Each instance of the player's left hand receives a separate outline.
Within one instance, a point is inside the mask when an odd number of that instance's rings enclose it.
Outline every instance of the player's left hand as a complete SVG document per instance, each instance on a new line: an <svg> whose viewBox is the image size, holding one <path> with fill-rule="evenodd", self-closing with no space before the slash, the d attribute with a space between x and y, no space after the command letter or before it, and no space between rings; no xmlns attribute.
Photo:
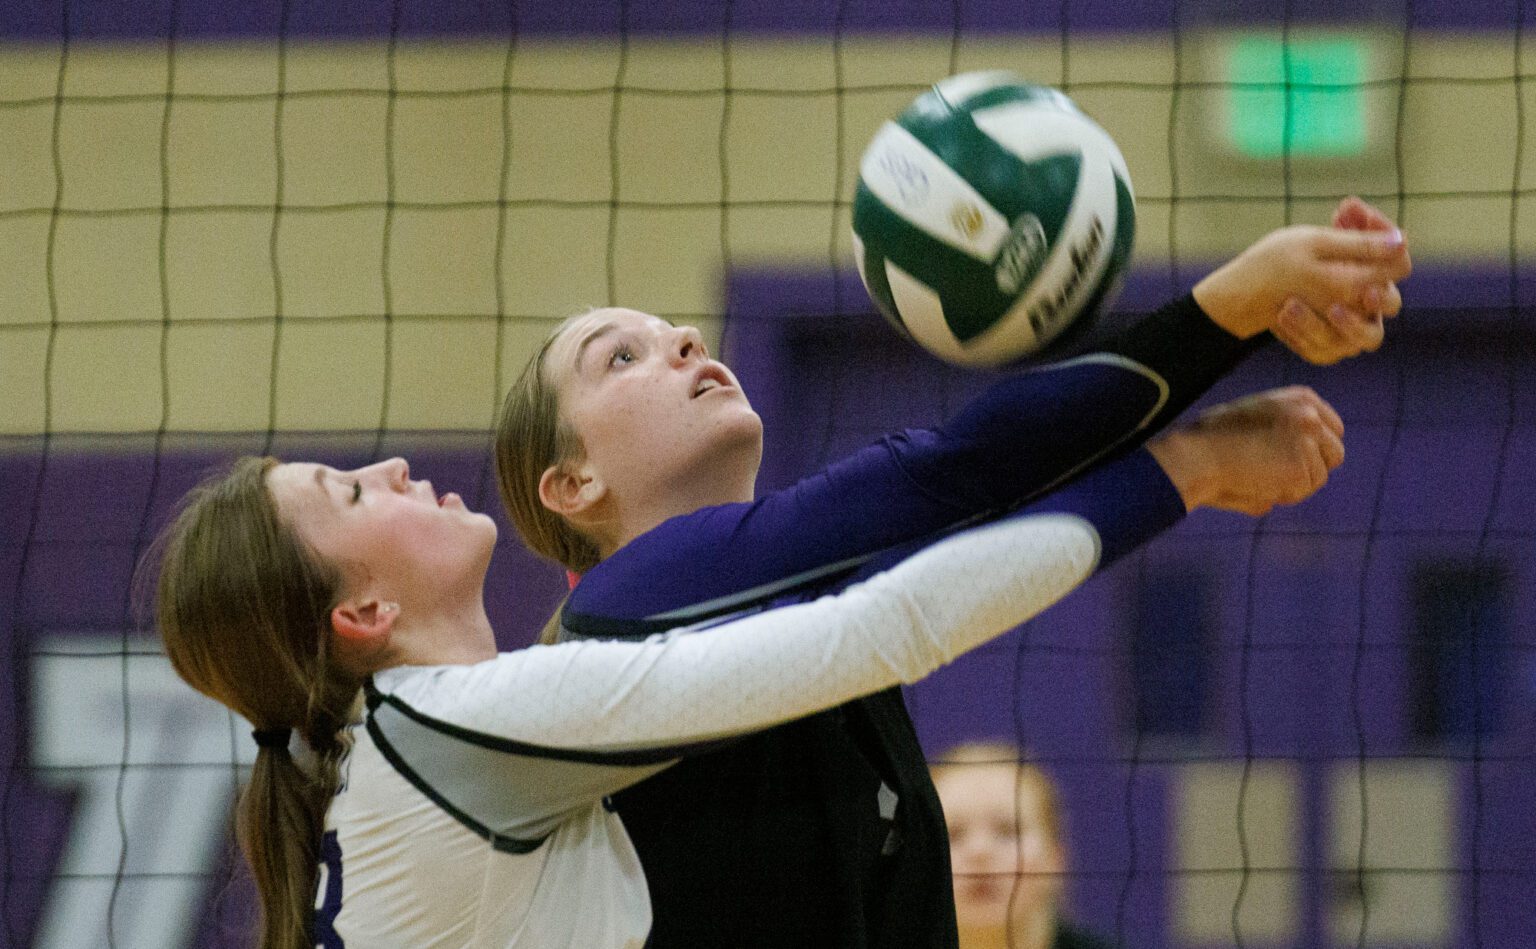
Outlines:
<svg viewBox="0 0 1536 949"><path fill-rule="evenodd" d="M1330 305L1325 313L1320 313L1298 297L1290 297L1281 309L1270 329L1275 338L1308 363L1325 366L1379 349L1385 339L1385 317L1382 313L1367 315L1354 308L1337 303Z"/></svg>
<svg viewBox="0 0 1536 949"><path fill-rule="evenodd" d="M1357 198L1346 198L1337 208L1329 227L1298 225L1273 231L1195 286L1195 298L1213 321L1242 339L1268 329L1309 363L1328 364L1379 348L1384 335L1383 321L1400 311L1402 300L1396 284L1411 272L1412 263L1403 234L1382 212Z"/></svg>

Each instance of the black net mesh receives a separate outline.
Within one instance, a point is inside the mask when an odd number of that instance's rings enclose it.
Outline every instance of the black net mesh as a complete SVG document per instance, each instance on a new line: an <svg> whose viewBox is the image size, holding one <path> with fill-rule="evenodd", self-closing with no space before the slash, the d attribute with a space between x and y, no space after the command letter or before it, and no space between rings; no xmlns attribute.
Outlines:
<svg viewBox="0 0 1536 949"><path fill-rule="evenodd" d="M1 929L7 946L231 946L251 943L251 899L229 836L229 807L252 753L244 726L177 684L135 608L132 569L177 499L209 468L250 451L353 465L399 453L482 509L497 508L487 442L498 398L548 329L584 304L625 304L702 326L740 370L769 426L765 487L777 487L890 428L939 421L987 380L920 356L874 318L849 257L848 222L858 155L874 128L942 74L1002 66L1065 89L1118 138L1136 178L1141 243L1122 307L1147 310L1273 226L1324 220L1339 195L1358 192L1398 219L1420 263L1384 352L1323 371L1266 350L1211 396L1304 382L1334 401L1349 425L1351 459L1320 497L1262 522L1198 517L1053 611L908 693L925 748L1000 737L1053 778L1064 799L1067 915L1123 946L1527 946L1536 925L1532 886L1533 595L1532 370L1523 3L1381 5L1343 12L1301 2L1220 5L1184 0L1131 8L1080 0L1041 10L978 2L720 4L375 2L328 9L281 0L250 4L35 1L0 12L0 243L8 263L0 280L0 633L6 637ZM529 642L561 593L562 579L504 532L489 588L504 647ZM1326 135L1334 109L1367 131L1358 153L1330 154Z"/></svg>

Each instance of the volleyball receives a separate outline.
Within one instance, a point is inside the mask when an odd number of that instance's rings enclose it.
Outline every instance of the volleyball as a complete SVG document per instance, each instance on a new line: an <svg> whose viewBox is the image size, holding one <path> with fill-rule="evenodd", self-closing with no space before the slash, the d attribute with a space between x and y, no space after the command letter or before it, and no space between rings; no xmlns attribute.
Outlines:
<svg viewBox="0 0 1536 949"><path fill-rule="evenodd" d="M1019 362L1076 336L1112 301L1131 251L1135 221L1134 197L1127 167L1113 139L1059 90L1027 82L1009 71L958 74L937 83L876 133L862 157L853 213L853 247L860 275L875 305L898 330L941 359L961 366L994 367Z"/></svg>

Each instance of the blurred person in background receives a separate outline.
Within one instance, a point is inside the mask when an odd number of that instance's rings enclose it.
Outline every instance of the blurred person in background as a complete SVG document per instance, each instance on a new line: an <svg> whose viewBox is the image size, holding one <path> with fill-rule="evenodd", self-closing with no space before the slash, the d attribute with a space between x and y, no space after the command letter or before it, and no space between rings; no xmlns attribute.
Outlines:
<svg viewBox="0 0 1536 949"><path fill-rule="evenodd" d="M1064 814L1058 789L1045 771L1025 760L1017 747L1003 742L978 742L959 745L940 755L930 767L948 828L960 949L1109 949L1111 943L1070 923L1063 915L1063 896L1069 861L1063 836Z"/></svg>

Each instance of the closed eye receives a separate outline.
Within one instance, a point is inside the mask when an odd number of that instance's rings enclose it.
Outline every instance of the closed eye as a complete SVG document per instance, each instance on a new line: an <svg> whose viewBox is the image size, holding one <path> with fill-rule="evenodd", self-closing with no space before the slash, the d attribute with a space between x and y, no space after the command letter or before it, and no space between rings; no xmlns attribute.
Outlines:
<svg viewBox="0 0 1536 949"><path fill-rule="evenodd" d="M360 481L354 481L352 494L350 502L354 504L360 500L361 494L361 485Z"/></svg>

